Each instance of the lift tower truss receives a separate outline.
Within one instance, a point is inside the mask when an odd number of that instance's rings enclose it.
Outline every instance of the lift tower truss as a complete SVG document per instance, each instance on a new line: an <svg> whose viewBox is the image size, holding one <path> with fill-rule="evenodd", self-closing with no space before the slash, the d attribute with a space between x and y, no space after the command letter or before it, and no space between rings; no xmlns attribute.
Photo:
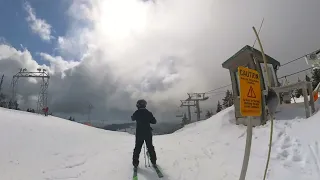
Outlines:
<svg viewBox="0 0 320 180"><path fill-rule="evenodd" d="M43 108L47 107L48 91L49 81L50 77L48 73L47 73L45 69L38 68L37 71L39 72L28 72L26 68L22 69L22 67L19 72L13 76L11 85L12 87L12 97L11 101L13 102L16 101L16 95L18 82L19 78L34 78L41 79L40 86L40 91L38 96L37 107L37 112L40 113L41 113Z"/></svg>
<svg viewBox="0 0 320 180"><path fill-rule="evenodd" d="M197 110L196 109L197 115L197 121L200 121L200 106L199 101L204 101L210 98L206 96L205 97L205 93L188 93L189 98L185 101L193 101L197 104L195 105Z"/></svg>
<svg viewBox="0 0 320 180"><path fill-rule="evenodd" d="M196 107L196 102L195 101L181 100L180 99L181 103L180 107L187 107L188 109L188 123L192 122L191 121L191 112L190 107Z"/></svg>

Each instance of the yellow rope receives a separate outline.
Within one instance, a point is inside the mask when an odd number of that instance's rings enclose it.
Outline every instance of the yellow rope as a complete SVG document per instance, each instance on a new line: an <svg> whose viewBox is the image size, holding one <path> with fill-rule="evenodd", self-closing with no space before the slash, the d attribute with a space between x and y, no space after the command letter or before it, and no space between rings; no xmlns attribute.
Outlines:
<svg viewBox="0 0 320 180"><path fill-rule="evenodd" d="M273 117L270 113L269 111L270 116L271 120L270 134L269 143L269 147L267 161L265 169L264 174L263 180L265 180L268 168L270 158L271 150L272 141L273 129ZM260 47L266 70L267 77L268 81L268 90L271 86L271 83L268 70L267 67L267 63L266 59L261 42L258 34L254 26L253 29L256 35L256 37L260 46Z"/></svg>
<svg viewBox="0 0 320 180"><path fill-rule="evenodd" d="M273 129L273 119L272 115L270 115L271 121L270 133L269 144L268 156L266 166L265 168L263 180L267 179L266 178L266 176L268 168L270 158L271 152L272 141Z"/></svg>

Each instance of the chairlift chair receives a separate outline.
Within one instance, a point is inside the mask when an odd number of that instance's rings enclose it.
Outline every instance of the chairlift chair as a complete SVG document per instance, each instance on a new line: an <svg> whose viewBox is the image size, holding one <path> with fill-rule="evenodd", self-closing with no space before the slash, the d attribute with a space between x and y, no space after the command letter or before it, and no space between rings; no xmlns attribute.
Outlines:
<svg viewBox="0 0 320 180"><path fill-rule="evenodd" d="M176 113L176 117L183 117L183 113L181 111L180 113L180 108L178 108L178 111Z"/></svg>

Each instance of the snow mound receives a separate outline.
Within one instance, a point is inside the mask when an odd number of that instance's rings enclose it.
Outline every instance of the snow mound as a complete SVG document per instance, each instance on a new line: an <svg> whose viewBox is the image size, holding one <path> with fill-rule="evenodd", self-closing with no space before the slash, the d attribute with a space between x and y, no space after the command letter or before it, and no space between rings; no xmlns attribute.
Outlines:
<svg viewBox="0 0 320 180"><path fill-rule="evenodd" d="M0 108L0 140L1 144L0 153L0 179L29 180L41 180L75 179L79 180L132 179L132 169L131 160L135 137L127 133L102 130L62 119L53 117L46 117L39 115ZM193 180L214 179L233 180L239 178L243 158L246 134L246 127L235 123L233 107L226 109L207 120L191 124L172 134L158 136L154 136L154 143L158 158L158 163L164 175L164 180ZM277 180L289 179L296 180L300 179L309 180L319 179L320 175L319 160L319 147L318 143L320 136L319 125L320 113L317 113L309 119L297 118L286 120L275 120L274 134L268 179ZM270 123L254 128L251 153L246 180L262 179L267 156ZM155 172L149 167L144 167L143 148L140 157L139 180L154 180L158 179Z"/></svg>

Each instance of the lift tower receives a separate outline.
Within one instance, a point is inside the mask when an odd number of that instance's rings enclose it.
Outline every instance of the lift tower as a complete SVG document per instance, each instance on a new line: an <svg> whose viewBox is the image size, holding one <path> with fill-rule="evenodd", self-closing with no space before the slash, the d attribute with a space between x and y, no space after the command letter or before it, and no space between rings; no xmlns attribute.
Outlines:
<svg viewBox="0 0 320 180"><path fill-rule="evenodd" d="M205 97L205 93L188 93L189 99L188 97L187 101L195 101L196 105L195 104L196 108L197 116L197 121L200 121L200 106L199 101L204 101L210 98L206 96Z"/></svg>
<svg viewBox="0 0 320 180"><path fill-rule="evenodd" d="M195 101L181 100L181 104L180 107L187 107L188 109L188 123L192 122L191 121L191 112L190 107L195 107L196 105Z"/></svg>
<svg viewBox="0 0 320 180"><path fill-rule="evenodd" d="M37 71L39 72L28 72L26 68L22 69L22 67L19 72L13 76L11 85L12 87L12 96L11 100L12 102L16 101L16 95L18 82L19 78L36 78L41 80L40 83L40 91L38 96L37 107L37 113L43 112L42 111L42 109L46 107L47 107L47 100L49 81L50 77L48 73L47 73L45 69L38 68Z"/></svg>

